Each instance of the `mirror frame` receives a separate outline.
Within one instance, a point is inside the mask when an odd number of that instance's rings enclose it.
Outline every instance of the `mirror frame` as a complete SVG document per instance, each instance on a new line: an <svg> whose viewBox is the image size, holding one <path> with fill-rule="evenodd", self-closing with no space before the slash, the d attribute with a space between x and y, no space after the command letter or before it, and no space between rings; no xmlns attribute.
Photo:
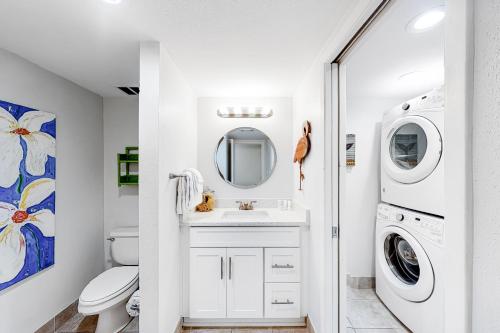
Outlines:
<svg viewBox="0 0 500 333"><path fill-rule="evenodd" d="M278 159L276 147L270 137L265 133L259 129L254 127L248 126L241 126L231 129L224 133L217 143L214 153L214 164L218 174L223 181L228 184L234 187L241 189L251 189L256 188L262 185L268 181L272 176L276 168L277 162L278 164ZM274 158L275 162L271 168L269 176L264 180L258 184L254 185L240 185L229 182L222 174L217 163L217 152L221 142L224 140L224 136L228 133L240 129L246 129L249 128L257 130L266 136L271 144L273 148Z"/></svg>

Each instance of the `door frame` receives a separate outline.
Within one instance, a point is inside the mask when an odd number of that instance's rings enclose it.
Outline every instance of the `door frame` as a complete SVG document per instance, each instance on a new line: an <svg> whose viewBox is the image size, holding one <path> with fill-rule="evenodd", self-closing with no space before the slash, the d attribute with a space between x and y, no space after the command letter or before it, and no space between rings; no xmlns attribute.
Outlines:
<svg viewBox="0 0 500 333"><path fill-rule="evenodd" d="M473 14L474 0L447 0L447 9L445 25L445 91L446 109L454 111L445 113L445 131L446 139L443 144L447 156L444 166L445 176L445 218L453 222L454 229L446 229L445 264L445 332L466 333L472 331L472 254L473 224L472 169L472 115L474 55L474 18ZM343 181L342 168L345 163L340 147L345 146L345 135L341 135L345 124L345 90L340 83L345 82L345 72L342 68L343 59L358 41L381 15L389 4L399 0L382 0L367 19L340 50L324 67L324 93L325 185L325 219L327 227L341 235L341 227L343 200L342 191ZM326 306L326 327L334 333L342 331L345 306L339 308L339 302L345 298L345 288L340 288L339 279L344 270L342 242L333 233L327 245L327 268L326 273L328 298Z"/></svg>

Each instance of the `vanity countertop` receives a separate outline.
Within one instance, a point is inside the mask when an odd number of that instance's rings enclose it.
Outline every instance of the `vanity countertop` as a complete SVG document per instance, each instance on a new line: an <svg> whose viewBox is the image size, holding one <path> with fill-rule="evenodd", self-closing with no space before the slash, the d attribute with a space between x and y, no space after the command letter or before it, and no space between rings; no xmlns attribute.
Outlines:
<svg viewBox="0 0 500 333"><path fill-rule="evenodd" d="M309 226L309 210L299 207L295 207L290 210L284 210L276 208L260 208L249 211L240 211L234 208L216 208L210 212L194 212L183 216L181 225L186 226L198 227L205 226L218 226L222 227L227 226L267 226L271 227L282 226ZM244 214L247 212L255 212L256 216L249 216L241 217L237 216L239 212ZM267 213L268 216L260 215L259 212Z"/></svg>

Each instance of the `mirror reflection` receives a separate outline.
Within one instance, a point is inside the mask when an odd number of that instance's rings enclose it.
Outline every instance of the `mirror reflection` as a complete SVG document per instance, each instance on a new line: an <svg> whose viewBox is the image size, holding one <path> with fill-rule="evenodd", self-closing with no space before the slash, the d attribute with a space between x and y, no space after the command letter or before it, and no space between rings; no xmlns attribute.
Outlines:
<svg viewBox="0 0 500 333"><path fill-rule="evenodd" d="M265 182L271 175L275 167L277 157L275 148L268 136L259 130L251 127L239 127L228 132L220 139L215 152L215 162L219 175L228 183L236 187L245 188L250 188L255 187Z"/></svg>

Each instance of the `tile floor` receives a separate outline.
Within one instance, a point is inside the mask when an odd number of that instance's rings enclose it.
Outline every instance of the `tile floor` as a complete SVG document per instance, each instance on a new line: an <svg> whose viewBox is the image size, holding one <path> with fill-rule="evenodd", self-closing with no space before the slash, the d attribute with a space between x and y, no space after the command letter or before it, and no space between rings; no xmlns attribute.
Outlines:
<svg viewBox="0 0 500 333"><path fill-rule="evenodd" d="M94 333L97 323L97 316L84 316L78 313L72 317L65 322L61 327L56 330L56 333ZM122 332L125 333L139 333L139 323L138 318L134 318L127 326Z"/></svg>
<svg viewBox="0 0 500 333"><path fill-rule="evenodd" d="M181 333L309 333L308 328L184 328ZM97 322L97 316L89 316L85 317L78 313L66 321L55 333L94 333ZM139 322L138 317L133 319L121 333L139 333Z"/></svg>
<svg viewBox="0 0 500 333"><path fill-rule="evenodd" d="M358 289L348 288L347 293L347 333L410 333L384 305L378 298L373 289ZM182 333L309 333L308 328L185 328ZM61 327L57 329L56 333L94 333L97 322L97 316L91 316L85 317L78 313L66 321ZM139 322L137 317L129 323L129 325L121 332L126 333L139 333Z"/></svg>
<svg viewBox="0 0 500 333"><path fill-rule="evenodd" d="M375 293L374 289L355 289L348 287L347 294L347 333L411 333L385 306L379 299Z"/></svg>

